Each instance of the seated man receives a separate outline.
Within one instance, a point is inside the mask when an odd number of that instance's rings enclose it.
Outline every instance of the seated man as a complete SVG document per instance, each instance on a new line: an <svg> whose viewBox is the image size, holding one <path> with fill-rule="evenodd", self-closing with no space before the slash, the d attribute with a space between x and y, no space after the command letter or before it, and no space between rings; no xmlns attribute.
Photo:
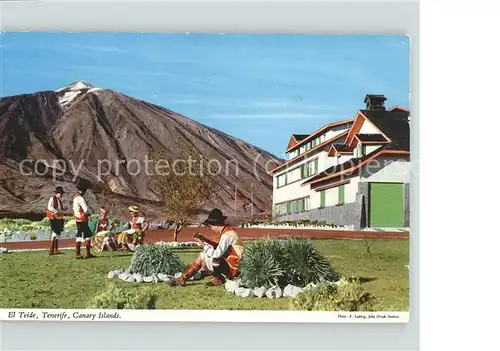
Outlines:
<svg viewBox="0 0 500 351"><path fill-rule="evenodd" d="M224 283L226 279L234 279L237 273L239 264L243 251L243 245L234 229L225 223L227 217L218 209L213 209L204 224L209 226L211 230L220 235L216 241L211 240L198 233L195 236L195 240L205 246L203 250L195 261L191 263L184 273L170 284L174 286L185 286L187 280L195 275L198 271L203 270L205 274L212 275L213 279L207 285L220 285Z"/></svg>

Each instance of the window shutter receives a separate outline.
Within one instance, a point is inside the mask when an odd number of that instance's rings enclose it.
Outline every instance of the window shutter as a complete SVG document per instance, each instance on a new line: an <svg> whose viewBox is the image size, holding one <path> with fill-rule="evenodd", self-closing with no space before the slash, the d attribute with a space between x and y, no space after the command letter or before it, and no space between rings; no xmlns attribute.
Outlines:
<svg viewBox="0 0 500 351"><path fill-rule="evenodd" d="M345 185L340 185L338 189L338 204L343 204L345 199Z"/></svg>

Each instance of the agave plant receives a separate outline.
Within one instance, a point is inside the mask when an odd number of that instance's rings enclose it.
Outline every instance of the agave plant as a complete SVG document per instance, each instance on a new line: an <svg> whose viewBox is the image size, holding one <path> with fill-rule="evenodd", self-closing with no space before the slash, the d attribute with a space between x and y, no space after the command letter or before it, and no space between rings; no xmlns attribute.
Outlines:
<svg viewBox="0 0 500 351"><path fill-rule="evenodd" d="M289 284L303 287L310 283L318 283L324 281L332 281L337 279L337 275L334 271L330 264L310 240L285 238L283 239L266 239L254 241L247 244L239 269L239 276L243 285L252 288L264 286L266 287L277 285L283 287Z"/></svg>
<svg viewBox="0 0 500 351"><path fill-rule="evenodd" d="M165 245L146 244L138 247L133 255L130 267L131 273L137 273L145 276L149 276L160 273L171 275L184 271L184 265L176 252L171 248Z"/></svg>
<svg viewBox="0 0 500 351"><path fill-rule="evenodd" d="M244 286L253 287L259 287L263 286L268 287L279 284L283 279L285 275L284 266L284 252L283 247L280 241L273 239L263 239L250 242L246 245L244 254L239 267L239 278Z"/></svg>
<svg viewBox="0 0 500 351"><path fill-rule="evenodd" d="M328 260L324 257L311 240L297 239L287 239L285 244L286 258L286 264L287 282L296 286L305 286L310 283L319 283L319 282L336 280L337 276Z"/></svg>

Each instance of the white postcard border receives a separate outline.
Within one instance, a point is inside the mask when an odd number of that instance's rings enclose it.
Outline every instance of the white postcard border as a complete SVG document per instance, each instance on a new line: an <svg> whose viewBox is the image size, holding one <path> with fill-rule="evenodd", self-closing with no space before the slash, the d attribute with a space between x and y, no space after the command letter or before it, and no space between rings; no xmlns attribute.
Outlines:
<svg viewBox="0 0 500 351"><path fill-rule="evenodd" d="M390 323L408 323L410 312L406 311L374 311L370 312L360 311L284 311L222 310L110 310L88 309L0 309L0 320L15 321L26 321L89 322L208 322L227 322L236 323L240 322L251 323Z"/></svg>

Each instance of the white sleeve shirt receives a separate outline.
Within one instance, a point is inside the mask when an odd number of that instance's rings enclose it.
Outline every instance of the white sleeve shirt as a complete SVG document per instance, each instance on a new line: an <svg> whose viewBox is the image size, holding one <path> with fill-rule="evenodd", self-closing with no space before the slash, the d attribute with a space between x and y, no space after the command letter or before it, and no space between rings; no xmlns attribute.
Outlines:
<svg viewBox="0 0 500 351"><path fill-rule="evenodd" d="M55 206L57 204L54 204L54 197L52 197L49 199L48 206L48 210L56 214L60 212L59 211ZM56 202L57 200L59 202L58 206L60 210L64 210L64 205L63 207L62 201L56 198Z"/></svg>
<svg viewBox="0 0 500 351"><path fill-rule="evenodd" d="M49 211L57 214L59 212L54 206L54 200L53 202L54 197L50 197L48 204L48 209Z"/></svg>
<svg viewBox="0 0 500 351"><path fill-rule="evenodd" d="M234 244L235 240L231 235L223 234L216 249L209 245L205 245L204 251L206 255L210 258L214 259L218 259L223 256L231 245Z"/></svg>
<svg viewBox="0 0 500 351"><path fill-rule="evenodd" d="M73 209L75 216L78 216L80 208L84 211L84 213L88 214L89 209L83 196L79 196L74 198Z"/></svg>

